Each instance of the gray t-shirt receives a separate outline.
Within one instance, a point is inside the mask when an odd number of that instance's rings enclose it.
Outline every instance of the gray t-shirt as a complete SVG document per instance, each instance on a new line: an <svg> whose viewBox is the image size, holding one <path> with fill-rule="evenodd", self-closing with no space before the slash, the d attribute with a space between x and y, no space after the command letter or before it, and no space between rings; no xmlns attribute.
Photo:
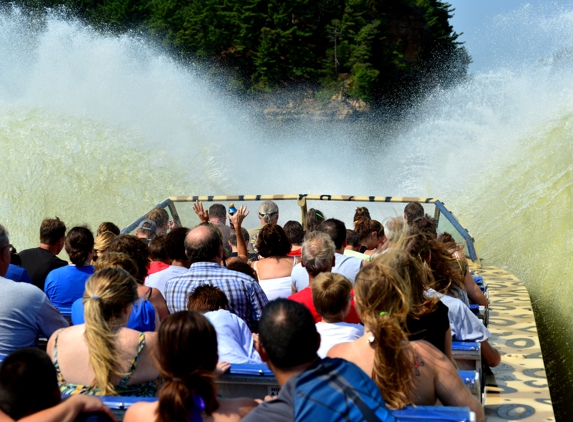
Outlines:
<svg viewBox="0 0 573 422"><path fill-rule="evenodd" d="M262 403L251 411L246 417L241 420L244 422L266 422L270 421L275 422L294 422L294 395L297 377L293 375L282 387L277 397L273 400Z"/></svg>
<svg viewBox="0 0 573 422"><path fill-rule="evenodd" d="M35 286L25 283L20 283L0 277L0 354L6 355L19 348L36 346L38 342L38 335L48 338L58 329L69 326L68 323L48 299L45 293Z"/></svg>
<svg viewBox="0 0 573 422"><path fill-rule="evenodd" d="M337 253L335 253L335 265L332 269L332 273L337 273L341 274L350 280L354 286L356 275L361 267L363 260ZM294 267L291 275L292 281L297 291L300 291L309 285L309 279L307 271L304 269L300 263Z"/></svg>

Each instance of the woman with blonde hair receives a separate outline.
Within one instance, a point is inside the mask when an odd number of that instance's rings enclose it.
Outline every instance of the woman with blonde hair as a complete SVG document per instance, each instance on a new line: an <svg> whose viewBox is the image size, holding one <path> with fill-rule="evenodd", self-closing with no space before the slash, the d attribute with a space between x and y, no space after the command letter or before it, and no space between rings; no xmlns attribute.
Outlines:
<svg viewBox="0 0 573 422"><path fill-rule="evenodd" d="M171 315L162 323L158 337L158 347L155 356L160 375L165 380L158 394L159 402L147 403L137 403L130 407L124 418L124 422L224 422L238 421L258 404L252 399L223 399L217 397L214 371L218 360L217 347L217 333L206 317L196 311L181 311Z"/></svg>
<svg viewBox="0 0 573 422"><path fill-rule="evenodd" d="M47 351L55 364L60 390L63 394L116 395L154 397L158 384L158 373L153 363L151 355L156 343L156 332L139 332L125 327L137 297L137 283L125 270L118 268L107 268L97 272L88 279L83 297L85 323L60 330L53 334L48 342Z"/></svg>
<svg viewBox="0 0 573 422"><path fill-rule="evenodd" d="M356 277L355 292L355 301L365 328L365 335L353 342L337 345L328 352L327 356L342 358L354 363L371 376L378 386L387 405L391 408L398 409L410 404L423 405L435 405L438 399L443 405L458 406L468 406L476 415L478 421L483 421L484 417L483 409L478 401L472 396L464 385L452 364L446 356L426 341L409 342L402 328L410 311L411 301L411 290L396 270L376 260L362 268Z"/></svg>
<svg viewBox="0 0 573 422"><path fill-rule="evenodd" d="M432 277L430 269L417 257L413 256L401 248L396 248L376 258L375 262L387 265L397 271L410 290L410 306L404 327L410 341L417 340L423 340L427 341L443 353L452 361L452 334L448 314L448 308L436 296L426 296L425 292L431 282ZM404 240L407 246L414 242L419 235L411 236Z"/></svg>
<svg viewBox="0 0 573 422"><path fill-rule="evenodd" d="M471 301L485 307L489 307L489 302L478 286L475 282L470 272L467 260L463 253L463 244L457 244L455 240L451 234L444 232L439 237L437 241L443 243L452 255L452 261L450 261L450 265L460 272L461 276L464 277L464 286Z"/></svg>
<svg viewBox="0 0 573 422"><path fill-rule="evenodd" d="M160 323L159 316L151 302L145 298L146 294L146 287L138 284L137 286L138 298L133 305L131 314L126 326L137 331L158 331ZM95 263L95 270L99 271L106 268L121 268L127 271L131 276L135 278L137 274L137 265L130 257L123 253L115 252L107 252ZM71 313L72 323L76 325L85 323L84 314L84 304L83 299L78 299L73 303Z"/></svg>
<svg viewBox="0 0 573 422"><path fill-rule="evenodd" d="M117 236L116 234L110 231L106 231L97 235L95 240L94 247L94 254L92 260L92 265L94 265L98 258L104 253L105 253L113 241Z"/></svg>

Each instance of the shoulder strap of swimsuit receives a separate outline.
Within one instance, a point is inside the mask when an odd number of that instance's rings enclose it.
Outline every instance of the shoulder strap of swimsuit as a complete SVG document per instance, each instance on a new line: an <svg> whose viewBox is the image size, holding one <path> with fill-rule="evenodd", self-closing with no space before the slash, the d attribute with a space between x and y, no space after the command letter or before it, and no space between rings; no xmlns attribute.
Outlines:
<svg viewBox="0 0 573 422"><path fill-rule="evenodd" d="M136 369L139 360L140 354L142 350L146 343L145 337L145 333L144 332L140 332L139 338L139 342L136 356L134 358L130 369L127 374L123 377L119 384L119 386L124 387L128 384L127 383L132 375Z"/></svg>
<svg viewBox="0 0 573 422"><path fill-rule="evenodd" d="M153 288L151 286L147 292L147 296L146 299L149 300L150 300L151 297L153 292Z"/></svg>
<svg viewBox="0 0 573 422"><path fill-rule="evenodd" d="M57 348L58 337L63 330L63 327L62 329L58 330L56 334L56 336L54 340L54 348L53 352L54 366L56 370L58 381L61 385L65 383L65 381L62 374L61 373L58 359Z"/></svg>

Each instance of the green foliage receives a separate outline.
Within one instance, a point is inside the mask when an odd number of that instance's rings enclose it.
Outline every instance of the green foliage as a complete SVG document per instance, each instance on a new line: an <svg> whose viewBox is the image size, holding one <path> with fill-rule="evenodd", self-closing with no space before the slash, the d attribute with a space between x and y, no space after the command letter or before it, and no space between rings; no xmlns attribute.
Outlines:
<svg viewBox="0 0 573 422"><path fill-rule="evenodd" d="M423 81L437 78L440 83L464 76L471 59L464 47L457 42L458 37L449 22L453 12L450 4L437 0L126 0L15 0L16 4L35 10L62 6L94 26L118 32L133 30L145 33L183 58L191 58L207 66L230 70L226 85L234 90L269 91L277 87L299 82L320 83L328 93L334 92L368 101L386 100L405 90L412 91L424 85Z"/></svg>

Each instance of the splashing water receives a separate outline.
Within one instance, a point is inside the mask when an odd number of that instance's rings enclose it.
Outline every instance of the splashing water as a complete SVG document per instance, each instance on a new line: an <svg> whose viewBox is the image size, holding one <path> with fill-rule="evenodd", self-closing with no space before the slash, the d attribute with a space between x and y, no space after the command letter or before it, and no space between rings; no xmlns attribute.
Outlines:
<svg viewBox="0 0 573 422"><path fill-rule="evenodd" d="M464 83L447 90L437 89L395 124L368 120L349 122L262 122L247 105L224 95L191 65L179 65L138 37L101 35L78 23L53 16L41 24L26 19L16 8L0 15L0 139L3 153L1 167L5 185L0 194L0 210L17 248L35 247L40 219L58 214L69 225L88 222L93 228L106 219L125 225L168 195L248 193L313 193L428 196L442 198L473 233L484 261L511 271L526 283L534 304L556 411L560 419L571 419L573 411L566 398L572 397L573 333L568 324L573 308L573 265L567 256L573 248L572 188L573 144L573 10L525 7L511 14L497 17L477 48L491 51L491 69L472 76Z"/></svg>

